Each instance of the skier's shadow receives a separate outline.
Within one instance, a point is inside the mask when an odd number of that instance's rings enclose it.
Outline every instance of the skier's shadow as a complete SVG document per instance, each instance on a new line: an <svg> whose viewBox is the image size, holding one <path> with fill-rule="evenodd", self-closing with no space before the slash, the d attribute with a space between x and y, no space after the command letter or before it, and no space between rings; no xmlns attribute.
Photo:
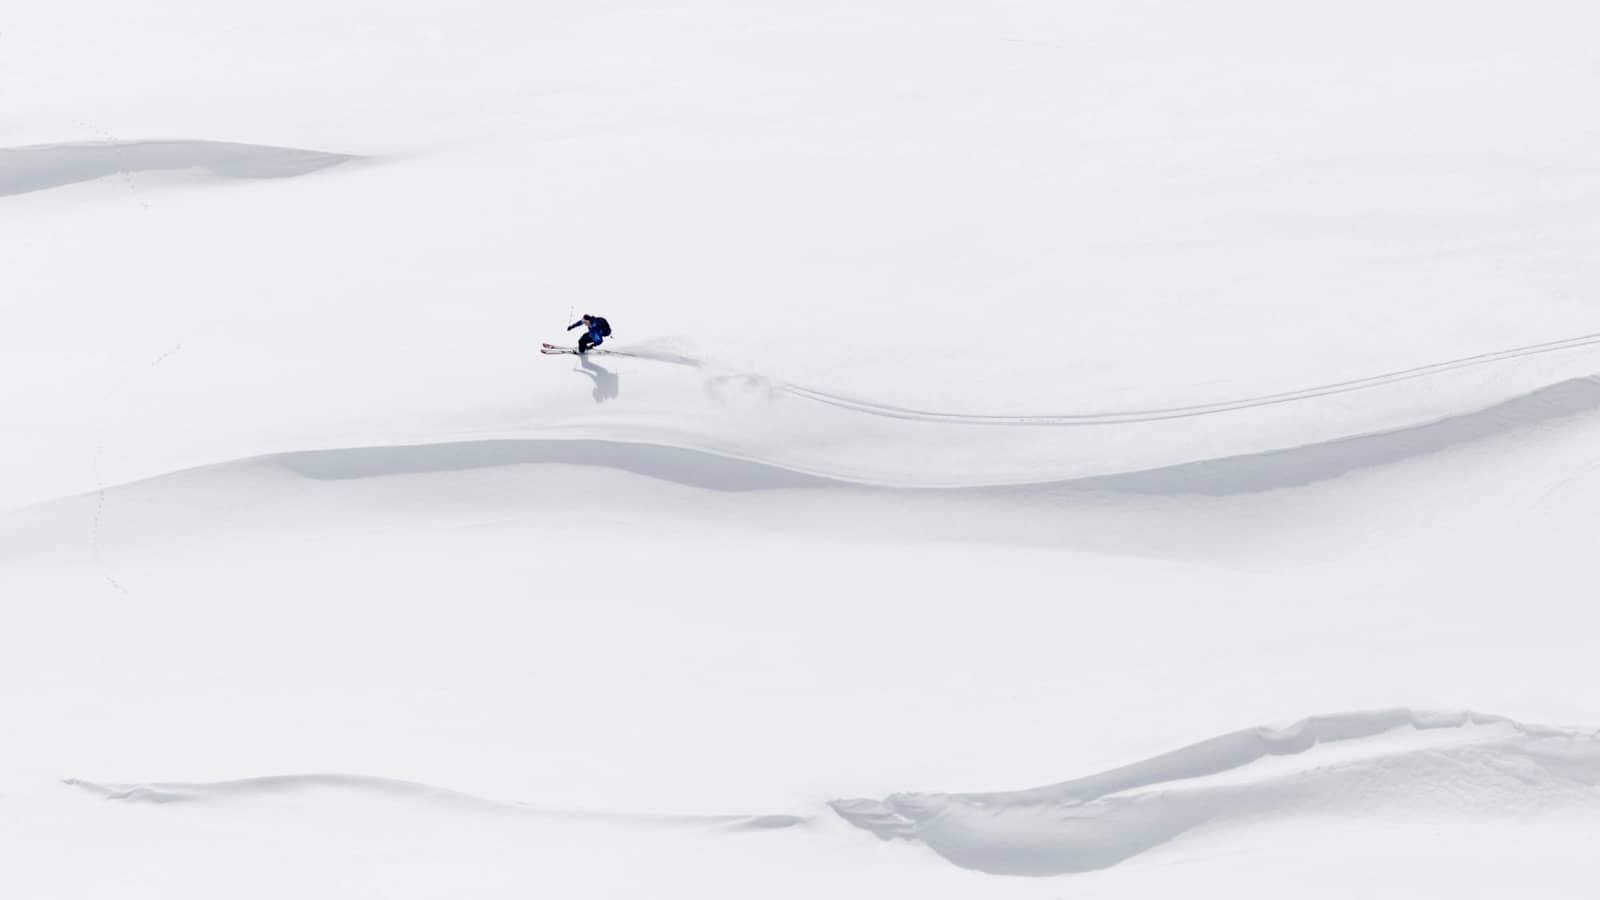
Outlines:
<svg viewBox="0 0 1600 900"><path fill-rule="evenodd" d="M601 403L619 396L619 379L618 375L602 366L591 361L588 357L580 355L578 359L579 368L574 370L586 375L592 379L594 384L592 395L596 403Z"/></svg>

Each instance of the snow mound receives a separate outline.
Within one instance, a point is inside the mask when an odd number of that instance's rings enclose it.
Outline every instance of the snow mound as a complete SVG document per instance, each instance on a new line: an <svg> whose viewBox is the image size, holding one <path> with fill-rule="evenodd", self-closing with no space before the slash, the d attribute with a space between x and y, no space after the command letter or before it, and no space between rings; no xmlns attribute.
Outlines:
<svg viewBox="0 0 1600 900"><path fill-rule="evenodd" d="M264 466L316 481L341 481L534 465L578 466L629 473L680 485L725 493L810 488L861 488L1003 498L1032 495L1091 494L1230 496L1310 485L1490 441L1600 411L1600 375L1554 383L1490 406L1413 425L1353 434L1252 453L1229 454L1152 466L1139 465L1137 460L1106 460L1106 473L1062 477L1048 458L1025 467L1003 452L1011 445L1002 440L974 459L974 465L941 481L926 481L920 459L910 455L899 455L896 467L857 471L848 452L798 459L776 447L725 446L715 438L676 430L665 434L643 426L599 429L533 427L499 436L459 440L426 440L357 446L293 449L202 464L142 477L42 503L38 507L135 486L149 487L207 472L218 474ZM1005 480L990 480L982 462L991 459L1017 464ZM982 434L1039 432L1022 426L1010 430L943 425ZM1136 424L1108 425L1137 438ZM908 431L894 439L912 444L918 435ZM1223 444L1231 431L1216 431L1213 440ZM833 408L835 414L849 417L857 413Z"/></svg>
<svg viewBox="0 0 1600 900"><path fill-rule="evenodd" d="M291 177L308 174L360 158L352 155L285 147L197 140L154 140L66 143L0 149L0 196L19 195L131 172L202 169L214 176L235 179L259 179Z"/></svg>
<svg viewBox="0 0 1600 900"><path fill-rule="evenodd" d="M311 798L336 794L369 801L394 803L413 811L450 810L474 813L510 814L624 825L710 827L731 830L764 830L788 828L806 824L806 817L782 814L748 815L704 815L634 814L547 809L516 802L496 800L411 781L352 774L312 773L258 777L209 783L161 782L130 784L106 784L70 778L63 783L109 800L137 804L190 804L219 805L260 802L276 798Z"/></svg>
<svg viewBox="0 0 1600 900"><path fill-rule="evenodd" d="M1501 717L1468 712L1436 713L1389 709L1308 718L1285 728L1260 727L1229 733L1123 767L1049 786L1012 792L950 794L902 793L885 798L838 800L831 805L844 819L885 839L917 840L958 866L995 874L1045 876L1104 869L1190 832L1251 824L1281 827L1294 818L1314 816L1522 816L1566 810L1600 813L1600 735L1521 725Z"/></svg>
<svg viewBox="0 0 1600 900"><path fill-rule="evenodd" d="M793 465L781 457L745 458L706 448L649 442L574 438L508 438L298 451L230 462L223 466L266 462L315 480L342 480L535 464L575 465L622 471L672 483L718 491L740 491L853 486L885 489L1014 494L1047 492L1226 496L1313 484L1361 470L1387 466L1600 410L1600 376L1564 381L1491 406L1413 426L1352 435L1279 449L1078 478L1055 479L1042 469L1038 479L988 485L978 479L966 484L924 485L911 477L879 479L859 477L850 472Z"/></svg>

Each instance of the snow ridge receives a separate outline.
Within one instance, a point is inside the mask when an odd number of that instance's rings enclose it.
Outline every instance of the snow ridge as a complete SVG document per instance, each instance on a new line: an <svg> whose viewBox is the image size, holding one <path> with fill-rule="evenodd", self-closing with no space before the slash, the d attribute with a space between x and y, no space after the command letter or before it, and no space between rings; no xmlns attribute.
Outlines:
<svg viewBox="0 0 1600 900"><path fill-rule="evenodd" d="M1153 495L1233 495L1311 484L1363 469L1388 465L1488 439L1503 434L1600 409L1600 376L1567 380L1482 409L1413 426L1354 435L1279 449L1078 478L930 486L912 482L875 480L768 459L740 457L703 449L654 443L576 438L516 438L296 451L263 458L310 479L335 480L528 464L560 464L604 467L704 489L734 491L853 486L892 490L1047 491L1100 492Z"/></svg>
<svg viewBox="0 0 1600 900"><path fill-rule="evenodd" d="M1464 820L1543 816L1561 812L1600 817L1600 733L1518 723L1506 717L1466 711L1438 712L1393 708L1310 717L1284 727L1257 727L1234 731L1134 763L1068 781L1027 790L981 793L899 793L880 799L839 799L828 804L841 819L884 840L904 840L922 844L957 866L998 875L1050 876L1104 869L1186 835L1221 835L1248 826L1282 828L1310 818L1355 820L1374 815L1392 822L1422 817ZM481 797L416 782L349 774L297 774L206 783L174 782L108 784L71 778L64 783L109 801L145 805L247 806L294 798L296 811L313 811L338 800L395 804L405 811L429 810L533 817L574 823L744 831L792 829L816 823L806 815L674 815L558 810Z"/></svg>
<svg viewBox="0 0 1600 900"><path fill-rule="evenodd" d="M1029 790L987 793L900 793L881 799L836 800L831 806L843 819L882 838L918 841L958 866L996 874L1044 876L1107 868L1194 830L1253 822L1281 827L1288 820L1312 815L1353 817L1376 812L1402 818L1419 814L1476 817L1527 815L1574 809L1600 816L1600 735L1519 724L1503 717L1469 712L1432 713L1400 708L1311 717L1284 728L1257 727L1229 733L1142 761L1089 776Z"/></svg>
<svg viewBox="0 0 1600 900"><path fill-rule="evenodd" d="M106 177L137 172L203 168L214 176L237 179L283 178L303 175L359 159L352 155L285 147L199 140L154 140L65 143L0 149L0 197L30 193Z"/></svg>
<svg viewBox="0 0 1600 900"><path fill-rule="evenodd" d="M355 774L311 773L257 777L217 782L155 782L131 784L112 784L67 778L63 783L111 801L154 805L177 804L217 805L259 802L276 797L324 797L335 794L370 800L394 802L412 809L426 808L477 813L506 814L640 826L711 827L728 830L762 830L787 828L806 824L807 818L793 815L712 815L630 814L541 808L518 802L496 800L416 782Z"/></svg>
<svg viewBox="0 0 1600 900"><path fill-rule="evenodd" d="M1600 410L1600 377L1592 376L1560 382L1489 407L1412 426L1350 435L1283 448L1081 477L1021 479L993 482L972 478L958 484L926 484L908 477L897 480L863 477L833 469L649 440L601 439L580 436L496 438L294 450L232 460L166 473L106 488L112 490L198 474L263 464L317 481L335 481L528 465L562 465L606 468L691 487L722 492L828 488L954 492L1049 493L1228 496L1313 484L1361 470L1394 464Z"/></svg>

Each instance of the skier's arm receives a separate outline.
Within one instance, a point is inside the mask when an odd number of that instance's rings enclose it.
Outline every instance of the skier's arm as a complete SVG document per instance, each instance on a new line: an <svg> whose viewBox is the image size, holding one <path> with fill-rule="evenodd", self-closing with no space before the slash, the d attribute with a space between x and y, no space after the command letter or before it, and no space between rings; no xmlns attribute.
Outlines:
<svg viewBox="0 0 1600 900"><path fill-rule="evenodd" d="M567 327L566 330L569 331L582 326L585 324L581 318L579 321L575 322Z"/></svg>

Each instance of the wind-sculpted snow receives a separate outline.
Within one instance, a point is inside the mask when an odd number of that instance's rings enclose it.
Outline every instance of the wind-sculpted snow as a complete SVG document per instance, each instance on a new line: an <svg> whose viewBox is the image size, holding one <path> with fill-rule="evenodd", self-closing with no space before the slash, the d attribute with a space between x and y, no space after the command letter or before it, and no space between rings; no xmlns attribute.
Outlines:
<svg viewBox="0 0 1600 900"><path fill-rule="evenodd" d="M1491 386L1465 385L1452 405L1432 396L1421 404L1386 395L1384 411L1299 391L1296 402L1277 396L1206 407L1213 418L1200 428L1193 419L1135 422L1132 411L1080 417L1094 429L1036 427L1049 422L938 413L935 418L881 414L880 406L831 402L834 396L700 361L688 348L665 341L618 347L607 356L633 362L618 364L607 406L591 412L582 396L545 396L538 404L485 415L468 433L422 427L391 442L352 446L288 446L119 480L125 484L206 467L263 461L315 480L340 480L529 465L569 465L605 468L704 489L738 491L835 486L954 490L969 489L1158 495L1234 495L1306 485L1512 435L1600 410L1600 375L1535 380L1542 371L1498 370ZM1571 349L1594 342L1581 338L1540 346ZM1560 369L1583 371L1585 357L1571 356ZM1441 374L1461 361L1416 369ZM1474 357L1477 365L1523 351ZM1451 395L1454 382L1438 385L1440 395ZM618 380L626 383L619 400L613 395Z"/></svg>
<svg viewBox="0 0 1600 900"><path fill-rule="evenodd" d="M315 479L334 480L532 464L596 466L626 471L665 481L719 491L740 491L821 486L825 480L779 467L680 448L591 440L516 440L508 439L397 446L384 446L289 453L276 458L293 472Z"/></svg>
<svg viewBox="0 0 1600 900"><path fill-rule="evenodd" d="M1075 490L1164 495L1191 494L1220 495L1238 494L1311 484L1358 470L1395 463L1470 444L1510 432L1600 409L1600 378L1588 377L1558 383L1484 409L1411 427L1359 435L1283 449L1076 480L1063 484Z"/></svg>
<svg viewBox="0 0 1600 900"><path fill-rule="evenodd" d="M1600 735L1518 724L1502 717L1465 712L1436 714L1393 709L1308 718L1285 728L1253 728L1227 734L1106 772L1031 790L965 794L901 793L883 799L835 800L832 808L848 821L883 838L919 841L956 865L996 874L1042 876L1089 871L1109 867L1190 832L1230 825L1287 828L1299 817L1436 816L1483 818L1525 816L1564 811L1600 816Z"/></svg>
<svg viewBox="0 0 1600 900"><path fill-rule="evenodd" d="M1127 493L1157 495L1225 495L1255 492L1316 483L1361 469L1391 464L1492 438L1497 435L1600 409L1600 378L1590 377L1562 382L1487 408L1411 427L1346 437L1284 449L1091 477L994 486L976 484L939 489ZM296 473L316 479L344 479L527 464L562 464L609 468L719 492L854 485L910 488L916 484L885 484L823 471L797 470L776 461L737 458L700 450L643 443L574 439L505 439L397 446L335 449L282 454L274 459Z"/></svg>
<svg viewBox="0 0 1600 900"><path fill-rule="evenodd" d="M218 803L306 792L333 791L400 800L414 804L491 811L515 809L514 805L414 782L348 774L306 774L302 775L268 776L210 783L160 782L133 784L104 784L78 779L67 779L65 783L115 801L157 804L180 803Z"/></svg>
<svg viewBox="0 0 1600 900"><path fill-rule="evenodd" d="M582 466L625 472L679 485L721 492L832 488L902 491L929 490L948 495L968 493L994 496L1120 494L1163 496L1244 494L1312 484L1361 470L1403 462L1600 409L1600 377L1585 377L1552 385L1487 408L1405 428L1350 436L1276 450L1077 478L1020 480L1005 483L919 484L913 479L879 480L824 468L793 465L783 458L743 458L712 449L638 441L579 438L507 438L319 449L264 455L143 479L138 484L262 463L317 481L338 481L534 465Z"/></svg>
<svg viewBox="0 0 1600 900"><path fill-rule="evenodd" d="M351 155L284 147L195 140L166 140L162 141L116 141L43 145L0 149L0 196L23 194L125 173L165 170L203 169L218 177L238 179L284 178L307 174L358 159Z"/></svg>
<svg viewBox="0 0 1600 900"><path fill-rule="evenodd" d="M1505 717L1467 712L1428 712L1399 708L1311 717L1282 728L1260 727L1231 732L1119 768L1040 788L996 793L901 793L878 799L840 799L828 804L842 819L883 839L919 842L957 866L1000 875L1050 876L1091 871L1115 865L1187 834L1208 833L1217 841L1250 829L1285 830L1306 819L1462 822L1532 818L1558 814L1600 818L1600 733L1519 724ZM524 816L558 823L748 831L794 829L814 822L807 814L693 815L565 810L487 798L408 781L347 774L301 774L205 783L165 782L111 785L69 778L67 784L109 801L132 804L226 807L238 815L266 803L306 817L354 804L386 804L392 816L455 812L471 815Z"/></svg>
<svg viewBox="0 0 1600 900"><path fill-rule="evenodd" d="M936 411L868 401L798 384L777 376L703 361L681 347L625 346L614 349L606 405L595 410L571 396L551 400L549 409L522 421L521 435L504 428L496 437L567 437L682 446L859 484L945 488L1078 482L1082 488L1143 493L1238 493L1311 483L1356 470L1417 457L1600 409L1600 390L1592 376L1600 367L1600 337L1587 335L1332 384L1197 405L1074 413L1014 415ZM1119 482L1132 472L1153 474Z"/></svg>
<svg viewBox="0 0 1600 900"><path fill-rule="evenodd" d="M140 804L238 805L289 797L317 799L338 796L364 801L394 803L413 811L446 810L503 815L514 815L638 826L670 826L709 827L730 830L764 830L788 828L806 824L806 817L782 814L752 815L710 815L638 814L550 809L517 802L490 799L417 782L350 774L311 773L292 775L268 776L217 782L159 782L132 784L105 784L79 779L67 779L64 783L112 801Z"/></svg>

